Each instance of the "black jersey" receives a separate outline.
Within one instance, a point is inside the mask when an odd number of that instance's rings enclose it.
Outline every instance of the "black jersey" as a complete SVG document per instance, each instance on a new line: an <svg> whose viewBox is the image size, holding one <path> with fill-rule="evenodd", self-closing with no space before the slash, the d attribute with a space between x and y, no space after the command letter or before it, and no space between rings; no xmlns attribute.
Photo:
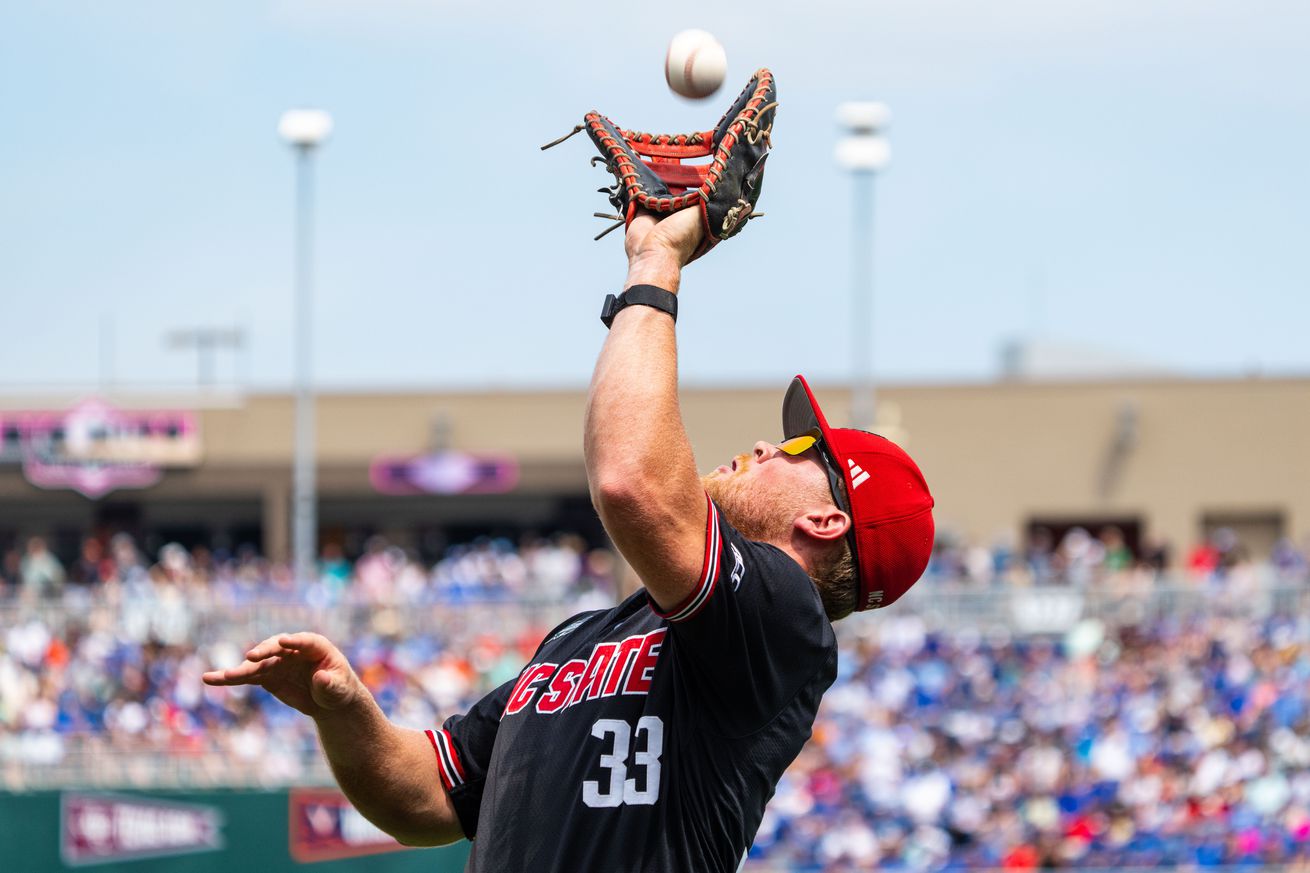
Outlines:
<svg viewBox="0 0 1310 873"><path fill-rule="evenodd" d="M836 640L814 585L800 566L779 549L742 538L711 502L704 569L695 592L666 614L641 590L613 609L576 615L549 634L521 675L428 735L436 753L439 773L473 847L467 870L481 873L622 871L735 871L750 845L779 778L808 739L821 696L836 676Z"/></svg>

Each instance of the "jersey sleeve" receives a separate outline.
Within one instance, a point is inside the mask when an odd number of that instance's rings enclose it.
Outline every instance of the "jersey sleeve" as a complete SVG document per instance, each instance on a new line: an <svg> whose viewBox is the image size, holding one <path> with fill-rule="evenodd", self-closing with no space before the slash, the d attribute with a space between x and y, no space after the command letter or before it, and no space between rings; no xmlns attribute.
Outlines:
<svg viewBox="0 0 1310 873"><path fill-rule="evenodd" d="M685 600L664 612L651 601L651 609L668 621L678 664L690 687L698 692L699 703L729 735L743 735L758 729L778 714L803 686L823 670L835 671L836 639L814 584L802 567L776 547L746 539L727 522L719 508L710 501L703 567L697 586Z"/></svg>
<svg viewBox="0 0 1310 873"><path fill-rule="evenodd" d="M471 840L475 837L484 787L500 722L512 693L520 680L521 676L505 683L482 698L466 714L449 717L440 729L430 729L425 732L432 747L440 780L454 806L465 836ZM550 639L594 614L593 612L572 616L546 634L534 657Z"/></svg>
<svg viewBox="0 0 1310 873"><path fill-rule="evenodd" d="M466 713L448 718L441 728L424 731L434 751L436 768L442 784L452 802L466 838L473 839L476 833L484 785L501 716L516 681L511 680L485 696Z"/></svg>

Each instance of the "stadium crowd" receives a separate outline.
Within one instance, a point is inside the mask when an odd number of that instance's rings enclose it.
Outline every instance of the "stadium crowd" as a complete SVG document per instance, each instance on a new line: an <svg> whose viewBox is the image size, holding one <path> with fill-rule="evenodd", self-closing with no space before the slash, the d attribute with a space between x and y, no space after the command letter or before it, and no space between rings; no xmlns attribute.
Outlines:
<svg viewBox="0 0 1310 873"><path fill-rule="evenodd" d="M150 600L174 589L188 598L226 605L275 601L325 607L345 605L418 605L521 600L559 601L587 593L599 595L598 603L613 602L615 564L613 554L604 549L589 550L581 537L563 532L547 538L531 536L517 543L506 538L484 537L469 543L450 545L431 566L425 565L414 550L399 548L378 535L367 540L360 555L350 561L337 543L324 546L315 579L297 581L288 566L268 560L248 546L229 551L198 546L189 550L176 543L165 544L152 562L129 534L118 533L105 542L96 537L84 538L77 559L64 566L39 535L28 538L22 549L7 549L0 564L0 604L16 601L28 604L143 597Z"/></svg>
<svg viewBox="0 0 1310 873"><path fill-rule="evenodd" d="M64 569L39 539L30 540L0 596L0 785L13 784L19 766L70 764L95 767L109 780L138 778L113 768L150 768L162 752L191 779L276 784L294 781L319 764L312 727L261 692L206 689L198 678L209 665L239 662L248 645L280 630L318 629L339 643L386 708L408 723L431 725L517 673L547 629L570 612L613 604L615 557L606 550L589 550L579 537L565 534L516 542L490 538L451 547L431 566L375 537L353 563L334 548L325 549L317 578L301 585L287 569L244 549L232 554L168 544L149 562L131 538L120 534L104 549L88 539L79 561Z"/></svg>
<svg viewBox="0 0 1310 873"><path fill-rule="evenodd" d="M811 742L780 783L751 854L772 869L832 873L882 866L910 869L1269 864L1310 857L1310 618L1251 599L1246 607L1176 617L1163 610L1126 624L1087 614L1058 633L1023 635L998 626L934 626L910 604L840 623L840 677L825 699ZM244 647L274 630L319 626L341 645L387 712L405 725L429 727L517 673L549 627L573 611L606 606L615 598L615 557L567 535L513 542L491 539L451 547L432 565L376 539L354 562L327 548L316 580L306 585L256 554L164 546L153 561L122 534L103 547L91 539L66 567L37 538L4 559L0 599L0 789L29 787L34 774L76 763L79 775L124 784L157 779L161 761L182 769L190 784L285 784L324 775L311 724L258 690L202 686L201 671L238 660ZM1173 568L1116 552L1113 532L1071 533L1057 546L1018 553L987 549L988 573L978 550L943 539L925 588L1044 581L1059 585L1133 585ZM1209 590L1240 581L1252 564L1228 538L1193 548L1172 580ZM1282 586L1307 587L1306 554L1283 542L1260 572Z"/></svg>
<svg viewBox="0 0 1310 873"><path fill-rule="evenodd" d="M1169 543L1146 538L1135 551L1130 549L1123 531L1111 525L1092 531L1080 526L1071 527L1057 538L1049 528L1035 527L1023 548L1016 548L1007 536L997 536L990 546L967 542L947 532L939 532L927 577L965 585L1054 585L1084 588L1090 585L1121 584L1127 580L1134 584L1152 584L1160 580L1182 578L1189 584L1223 583L1235 575L1248 574L1257 567L1267 570L1278 579L1293 581L1305 578L1310 554L1310 538L1300 547L1289 537L1280 538L1267 556L1253 556L1232 528L1218 528L1192 545L1178 562Z"/></svg>
<svg viewBox="0 0 1310 873"><path fill-rule="evenodd" d="M945 868L1125 867L1275 864L1310 855L1310 622L1302 617L1210 617L1186 621L1164 620L1110 631L1095 619L1081 622L1061 639L1017 639L996 631L930 634L914 616L901 615L863 626L843 649L840 679L825 699L812 741L779 785L752 854L787 863L784 869L824 871L866 870L876 865L917 869Z"/></svg>

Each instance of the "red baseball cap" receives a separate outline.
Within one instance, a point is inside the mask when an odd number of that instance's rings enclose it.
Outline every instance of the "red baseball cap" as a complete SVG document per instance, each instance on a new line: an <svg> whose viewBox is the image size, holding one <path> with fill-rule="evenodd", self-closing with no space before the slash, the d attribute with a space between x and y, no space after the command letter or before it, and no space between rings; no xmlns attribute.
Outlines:
<svg viewBox="0 0 1310 873"><path fill-rule="evenodd" d="M857 581L857 611L884 607L895 601L920 578L930 558L934 537L933 500L919 466L897 445L881 436L857 429L830 428L805 378L797 375L789 387L783 405L784 438L814 435L830 479L844 483L845 496L833 487L836 504L851 516L852 524L847 536L853 555Z"/></svg>

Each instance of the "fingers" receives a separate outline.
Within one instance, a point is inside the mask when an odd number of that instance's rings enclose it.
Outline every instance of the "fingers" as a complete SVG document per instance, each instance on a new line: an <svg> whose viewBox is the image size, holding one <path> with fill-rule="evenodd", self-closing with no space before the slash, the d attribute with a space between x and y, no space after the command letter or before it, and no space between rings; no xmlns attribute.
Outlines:
<svg viewBox="0 0 1310 873"><path fill-rule="evenodd" d="M283 650L278 641L279 637L275 637L268 638L254 646L247 652L245 656L248 661L259 661L278 654Z"/></svg>
<svg viewBox="0 0 1310 873"><path fill-rule="evenodd" d="M326 638L319 634L307 632L280 635L276 639L277 643L282 649L313 660L320 660L330 656L335 652L335 648Z"/></svg>
<svg viewBox="0 0 1310 873"><path fill-rule="evenodd" d="M635 233L639 234L649 230L659 221L659 217L653 213L644 209L638 209L629 225L627 233L631 234Z"/></svg>
<svg viewBox="0 0 1310 873"><path fill-rule="evenodd" d="M205 672L202 676L202 681L206 684L213 686L227 686L249 684L259 684L262 679L280 663L282 659L276 656L262 658L258 661L248 660L237 666L226 670L212 671Z"/></svg>
<svg viewBox="0 0 1310 873"><path fill-rule="evenodd" d="M319 634L306 632L287 634L281 634L268 638L250 649L245 655L248 660L257 661L277 655L282 656L294 654L316 659L325 657L332 652L332 644Z"/></svg>
<svg viewBox="0 0 1310 873"><path fill-rule="evenodd" d="M216 686L246 684L259 684L267 673L285 660L294 659L317 663L338 653L335 647L324 637L316 633L302 632L270 637L252 647L245 655L245 661L241 664L225 670L208 671L202 675L202 680L207 684Z"/></svg>

